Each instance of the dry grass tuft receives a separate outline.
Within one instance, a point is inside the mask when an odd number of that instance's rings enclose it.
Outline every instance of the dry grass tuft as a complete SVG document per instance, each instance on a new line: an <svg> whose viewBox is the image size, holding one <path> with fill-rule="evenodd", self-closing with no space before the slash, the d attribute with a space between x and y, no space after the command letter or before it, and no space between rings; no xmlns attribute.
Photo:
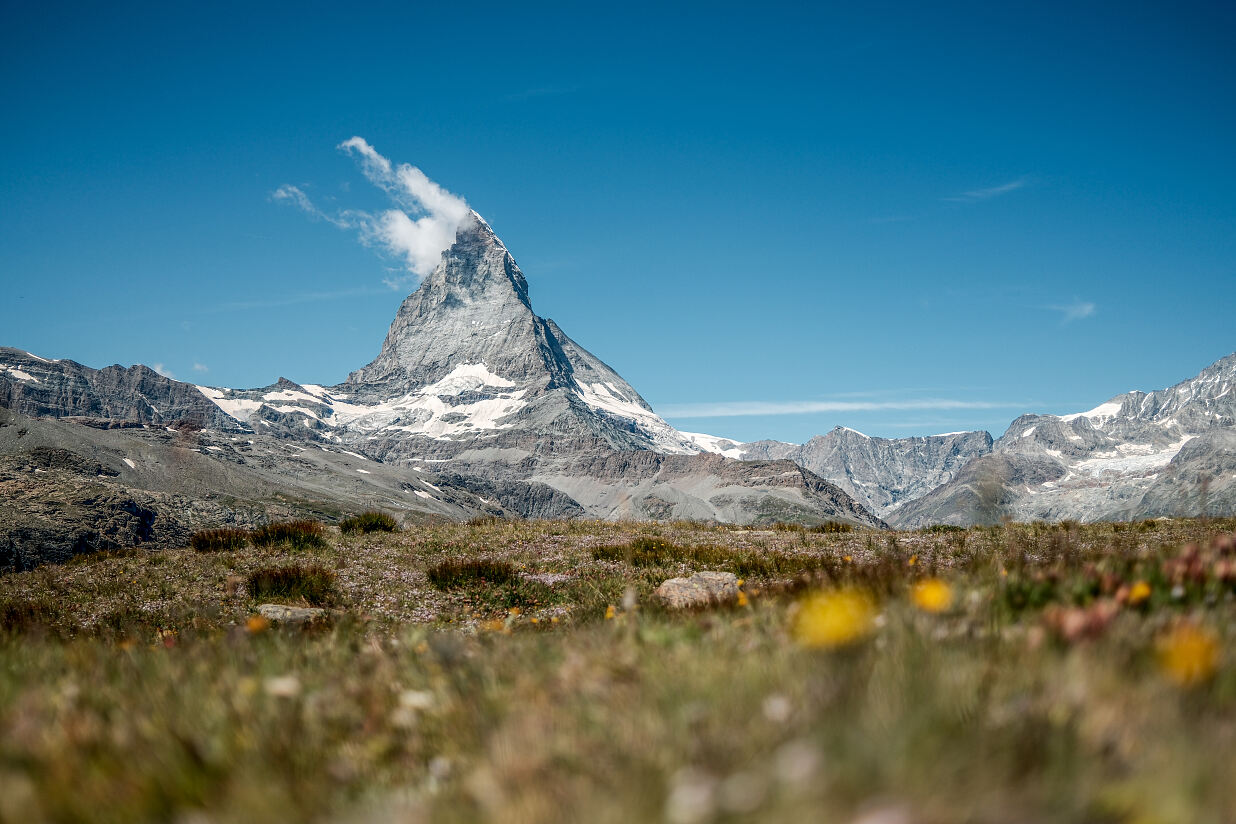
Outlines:
<svg viewBox="0 0 1236 824"><path fill-rule="evenodd" d="M251 538L255 546L262 547L282 546L297 549L322 548L327 546L324 527L320 522L311 520L296 520L269 524L258 528L252 531Z"/></svg>

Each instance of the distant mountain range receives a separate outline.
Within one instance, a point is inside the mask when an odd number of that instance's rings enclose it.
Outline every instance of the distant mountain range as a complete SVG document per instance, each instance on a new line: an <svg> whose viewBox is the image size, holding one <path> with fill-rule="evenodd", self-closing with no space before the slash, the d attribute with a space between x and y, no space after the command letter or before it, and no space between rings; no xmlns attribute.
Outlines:
<svg viewBox="0 0 1236 824"><path fill-rule="evenodd" d="M910 529L936 523L964 525L1002 520L1118 520L1236 512L1236 357L1235 353L1216 362L1196 376L1164 390L1120 394L1088 412L1065 415L1022 415L996 441L982 431L897 439L874 438L841 426L802 445L770 441L742 443L706 435L689 435L700 448L745 460L788 458L836 484L891 525Z"/></svg>
<svg viewBox="0 0 1236 824"><path fill-rule="evenodd" d="M1122 395L1084 414L1020 417L998 441L980 431L901 439L875 438L841 427L800 445L768 441L740 443L708 435L680 432L663 420L624 379L532 309L526 280L506 248L483 219L472 213L435 269L401 305L377 357L335 387L280 379L267 388L244 390L198 386L169 379L144 366L95 368L0 347L0 481L11 491L0 512L29 535L0 534L0 567L17 565L49 517L39 503L55 492L49 473L63 485L102 485L113 498L150 511L167 534L227 520L242 522L318 506L338 513L371 506L451 519L481 515L713 520L742 523L843 521L873 527L992 521L1003 517L1061 519L1131 518L1236 509L1235 354L1170 390ZM90 523L102 517L85 506L74 525L86 550L127 540ZM85 550L62 547L53 556Z"/></svg>

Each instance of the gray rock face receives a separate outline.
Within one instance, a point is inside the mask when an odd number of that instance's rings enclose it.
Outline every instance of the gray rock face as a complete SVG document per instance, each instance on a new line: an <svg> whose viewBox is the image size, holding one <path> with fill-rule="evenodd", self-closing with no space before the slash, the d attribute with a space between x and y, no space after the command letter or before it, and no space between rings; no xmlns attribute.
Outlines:
<svg viewBox="0 0 1236 824"><path fill-rule="evenodd" d="M126 368L116 365L96 370L68 360L51 361L17 349L0 347L0 408L35 417L42 416L61 418L73 416L106 420L115 425L168 424L190 420L200 426L228 430L239 430L238 422L225 414L191 385L169 379L142 365Z"/></svg>
<svg viewBox="0 0 1236 824"><path fill-rule="evenodd" d="M1162 391L1124 393L1087 412L1064 416L1026 415L1015 420L993 446L993 455L977 459L948 483L897 511L889 519L899 526L917 526L935 522L960 523L989 522L1000 516L1021 520L1074 520L1086 521L1198 514L1204 504L1211 515L1236 513L1236 355L1228 355L1190 379Z"/></svg>
<svg viewBox="0 0 1236 824"><path fill-rule="evenodd" d="M743 460L787 458L838 486L857 501L887 520L901 506L950 481L969 461L992 452L991 435L981 431L963 432L923 437L892 439L872 437L844 427L837 427L825 435L815 437L800 446L773 441L759 441L741 445Z"/></svg>
<svg viewBox="0 0 1236 824"><path fill-rule="evenodd" d="M293 606L277 604L262 604L257 607L258 614L273 624L299 628L323 623L329 620L329 614L327 610L322 608Z"/></svg>

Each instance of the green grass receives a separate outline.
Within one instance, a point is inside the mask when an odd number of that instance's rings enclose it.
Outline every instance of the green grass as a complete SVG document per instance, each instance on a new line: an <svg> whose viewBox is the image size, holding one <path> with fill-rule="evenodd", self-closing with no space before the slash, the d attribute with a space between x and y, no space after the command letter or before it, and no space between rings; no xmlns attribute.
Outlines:
<svg viewBox="0 0 1236 824"><path fill-rule="evenodd" d="M323 548L327 546L324 527L320 522L311 520L297 520L293 521L273 523L255 529L249 534L254 545L260 547L270 547L277 546L298 549Z"/></svg>
<svg viewBox="0 0 1236 824"><path fill-rule="evenodd" d="M260 553L200 553L189 549L119 556L0 577L0 821L64 822L424 820L443 821L853 821L866 814L925 823L966 821L1225 822L1236 820L1230 756L1236 741L1236 521L1172 521L1143 524L1019 524L954 532L850 533L739 530L687 523L510 522L429 525L413 532L334 537L315 547L270 546ZM273 632L247 620L260 601L314 599L250 591L245 582L296 565L289 579L325 581L342 620L317 633ZM746 570L748 605L681 615L651 608L650 591L664 578L700 569ZM867 591L880 616L842 648L810 648L799 641L805 594ZM1183 627L1216 647L1219 657L1182 683L1163 655ZM936 614L915 606L916 584L940 580L952 595L952 606Z"/></svg>
<svg viewBox="0 0 1236 824"><path fill-rule="evenodd" d="M374 532L396 532L399 526L393 517L387 514L375 511L368 511L359 515L346 518L339 522L339 527L344 534L366 534Z"/></svg>

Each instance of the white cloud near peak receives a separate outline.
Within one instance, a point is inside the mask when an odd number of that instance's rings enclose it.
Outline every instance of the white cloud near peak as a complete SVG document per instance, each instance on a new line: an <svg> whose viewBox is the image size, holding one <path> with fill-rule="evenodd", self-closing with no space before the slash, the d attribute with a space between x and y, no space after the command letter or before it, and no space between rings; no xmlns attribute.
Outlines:
<svg viewBox="0 0 1236 824"><path fill-rule="evenodd" d="M398 207L374 213L356 210L345 210L333 215L322 212L299 187L284 184L272 193L272 200L289 203L315 218L325 220L341 228L356 230L362 242L398 259L414 281L429 274L437 264L443 252L453 244L458 230L472 220L472 212L465 200L441 187L417 167L405 163L395 164L379 153L363 137L355 136L339 144L337 148L356 158L362 173L371 183L384 191ZM403 288L409 278L385 278L384 282L393 288Z"/></svg>

